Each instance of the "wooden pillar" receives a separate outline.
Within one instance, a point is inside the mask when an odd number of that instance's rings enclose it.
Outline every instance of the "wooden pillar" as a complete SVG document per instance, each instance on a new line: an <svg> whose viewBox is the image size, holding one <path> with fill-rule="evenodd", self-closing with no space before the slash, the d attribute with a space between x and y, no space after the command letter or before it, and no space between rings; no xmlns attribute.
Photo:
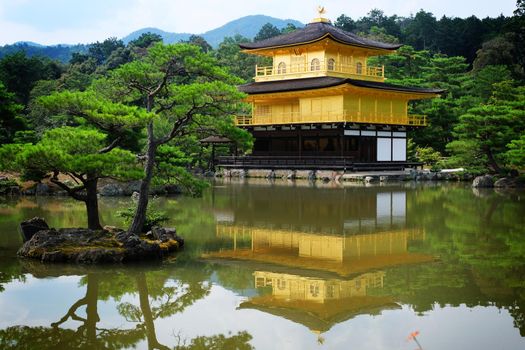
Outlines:
<svg viewBox="0 0 525 350"><path fill-rule="evenodd" d="M341 157L344 157L345 153L344 152L344 129L343 131L339 136L338 140L339 140L340 153Z"/></svg>
<svg viewBox="0 0 525 350"><path fill-rule="evenodd" d="M215 169L215 144L212 144L212 148L211 161L211 167L210 171L211 170Z"/></svg>
<svg viewBox="0 0 525 350"><path fill-rule="evenodd" d="M298 148L299 158L302 158L302 134L301 129L299 129L297 130L298 136L298 141L299 143Z"/></svg>

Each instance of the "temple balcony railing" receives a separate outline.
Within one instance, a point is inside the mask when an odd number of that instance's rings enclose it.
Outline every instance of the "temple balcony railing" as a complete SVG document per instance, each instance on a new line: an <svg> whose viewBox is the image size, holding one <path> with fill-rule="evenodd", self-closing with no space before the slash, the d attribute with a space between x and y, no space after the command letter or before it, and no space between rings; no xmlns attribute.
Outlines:
<svg viewBox="0 0 525 350"><path fill-rule="evenodd" d="M274 66L255 66L255 82L289 79L324 76L333 76L347 78L352 78L362 80L378 81L382 82L385 80L384 73L384 66L367 66L356 64L344 64L322 61L317 64L295 64L284 67Z"/></svg>
<svg viewBox="0 0 525 350"><path fill-rule="evenodd" d="M241 126L258 126L281 125L312 123L342 123L340 122L353 123L380 124L414 126L427 126L427 117L424 115L415 115L411 114L403 116L385 115L381 115L343 110L341 111L332 111L320 113L313 113L306 115L302 115L298 112L294 112L278 114L257 115L249 116L237 116L236 121L236 125Z"/></svg>

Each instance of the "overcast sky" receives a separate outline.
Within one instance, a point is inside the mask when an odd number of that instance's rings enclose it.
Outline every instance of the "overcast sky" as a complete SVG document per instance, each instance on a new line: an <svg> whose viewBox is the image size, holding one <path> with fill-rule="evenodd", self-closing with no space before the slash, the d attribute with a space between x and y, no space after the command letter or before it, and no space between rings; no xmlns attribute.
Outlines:
<svg viewBox="0 0 525 350"><path fill-rule="evenodd" d="M307 23L316 15L315 9L319 4L325 6L327 12L326 17L334 20L343 13L355 19L365 15L373 8L380 8L388 15L408 16L422 9L431 12L439 19L442 15L461 17L473 15L480 17L495 17L501 14L510 16L515 8L516 0L369 0L363 1L345 0L177 0L0 0L0 45L21 41L34 41L42 44L75 43L88 43L114 36L122 37L138 29L146 27L155 27L170 32L202 33L220 26L230 21L246 15L262 14L284 19L294 19Z"/></svg>

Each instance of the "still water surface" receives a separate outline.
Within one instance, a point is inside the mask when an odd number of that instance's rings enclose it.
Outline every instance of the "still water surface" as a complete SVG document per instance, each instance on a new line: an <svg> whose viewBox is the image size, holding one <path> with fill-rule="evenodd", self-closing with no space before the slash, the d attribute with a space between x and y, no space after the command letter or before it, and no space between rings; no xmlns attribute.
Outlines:
<svg viewBox="0 0 525 350"><path fill-rule="evenodd" d="M525 193L478 192L463 186L416 186L412 184L366 187L311 186L306 183L252 181L248 183L215 183L202 198L160 198L154 204L172 217L171 223L186 240L186 249L161 264L97 267L43 265L38 262L16 259L16 251L22 243L16 226L21 220L42 215L54 227L84 226L84 206L72 200L61 198L0 198L0 349L129 349L416 349L418 344L406 338L414 331L419 331L418 339L423 349L525 349ZM101 199L103 224L123 225L114 211L130 205L130 199Z"/></svg>

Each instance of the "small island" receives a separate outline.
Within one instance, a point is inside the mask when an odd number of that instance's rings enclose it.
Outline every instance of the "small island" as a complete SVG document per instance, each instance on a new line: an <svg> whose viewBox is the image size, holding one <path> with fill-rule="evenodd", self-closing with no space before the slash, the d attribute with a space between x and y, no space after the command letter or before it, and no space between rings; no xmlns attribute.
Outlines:
<svg viewBox="0 0 525 350"><path fill-rule="evenodd" d="M34 218L21 223L21 229L25 242L18 252L21 257L41 260L42 262L96 264L107 263L123 263L150 260L158 260L184 246L184 240L177 235L175 229L170 229L154 227L144 235L138 236L116 228L107 226L100 230L80 229L51 229L42 218Z"/></svg>

